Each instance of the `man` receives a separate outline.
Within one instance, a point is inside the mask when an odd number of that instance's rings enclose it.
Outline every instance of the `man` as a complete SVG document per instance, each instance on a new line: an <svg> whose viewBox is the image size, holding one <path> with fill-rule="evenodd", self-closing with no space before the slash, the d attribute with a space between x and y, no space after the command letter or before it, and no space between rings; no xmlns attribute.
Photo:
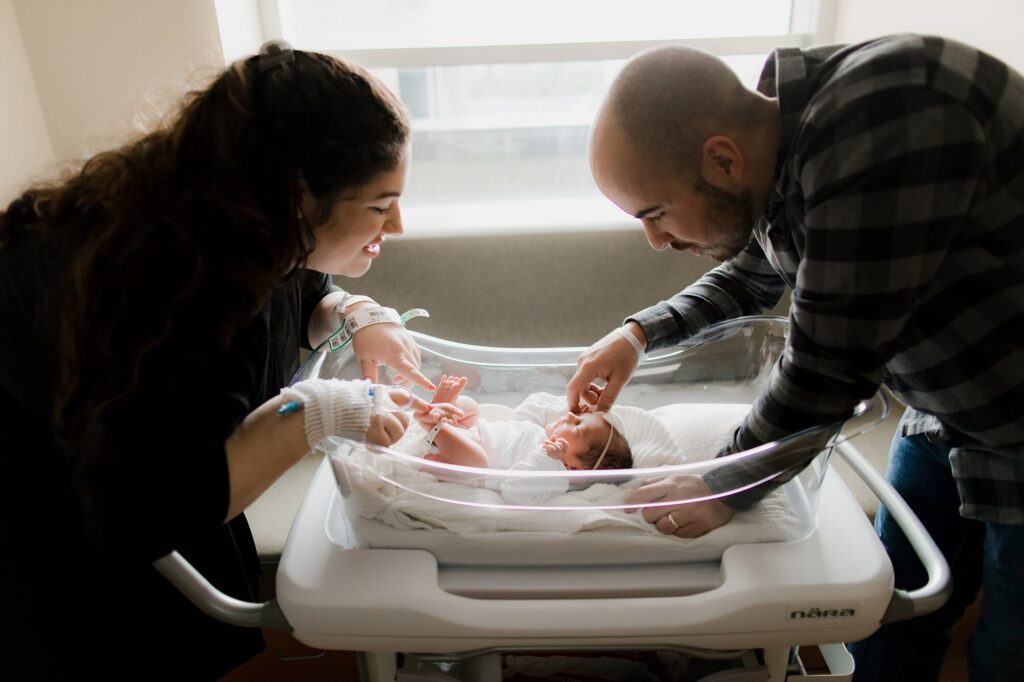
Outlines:
<svg viewBox="0 0 1024 682"><path fill-rule="evenodd" d="M745 450L815 425L837 422L884 383L909 406L891 451L889 478L921 518L952 565L955 592L946 606L929 616L887 627L854 648L860 679L937 679L953 625L983 583L985 598L968 660L972 681L1024 678L1024 550L1024 77L987 55L949 40L903 34L847 47L774 50L755 92L745 88L721 59L684 46L652 49L632 59L618 76L595 121L589 150L593 176L603 194L641 221L652 248L696 252L724 262L673 298L628 317L624 326L583 352L566 394L573 406L595 379L607 382L597 408L608 408L636 368L638 354L620 334L630 333L639 348L656 349L676 344L711 323L764 310L777 302L787 284L793 289L788 345L765 390L723 454ZM763 485L734 498L644 511L646 518L663 532L695 537L721 525L766 493ZM686 488L690 497L764 479L764 471L740 471L717 477L668 479L637 490L635 501L651 501ZM923 585L925 574L884 508L875 523L894 565L897 588Z"/></svg>

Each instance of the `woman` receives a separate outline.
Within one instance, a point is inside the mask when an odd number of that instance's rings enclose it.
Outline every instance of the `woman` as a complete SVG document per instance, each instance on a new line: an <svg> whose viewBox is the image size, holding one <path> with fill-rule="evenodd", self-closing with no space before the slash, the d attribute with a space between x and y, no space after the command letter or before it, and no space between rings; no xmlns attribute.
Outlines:
<svg viewBox="0 0 1024 682"><path fill-rule="evenodd" d="M190 94L178 115L165 127L116 150L96 155L66 182L29 189L0 215L0 401L5 427L3 536L7 618L16 627L2 642L4 679L120 678L215 679L263 649L261 632L224 625L200 613L155 572L150 562L176 548L221 590L241 599L256 600L257 556L242 510L319 439L336 432L390 445L406 427L395 414L371 414L359 382L312 382L304 411L280 417L281 390L297 367L299 346L318 346L351 312L377 304L333 288L328 272L357 278L367 271L385 239L402 232L399 204L407 167L408 120L398 101L369 73L339 60L274 44L232 65L205 90ZM419 351L399 324L377 324L357 330L353 345L367 376L375 379L378 363L430 391L435 387L418 371ZM332 419L311 425L315 415Z"/></svg>

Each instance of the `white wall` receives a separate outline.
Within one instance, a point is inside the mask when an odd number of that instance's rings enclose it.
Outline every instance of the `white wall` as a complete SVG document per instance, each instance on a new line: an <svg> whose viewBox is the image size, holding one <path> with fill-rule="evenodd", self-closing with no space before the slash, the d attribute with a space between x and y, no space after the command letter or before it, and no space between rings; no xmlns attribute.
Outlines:
<svg viewBox="0 0 1024 682"><path fill-rule="evenodd" d="M147 125L162 116L187 88L200 86L223 65L214 0L12 0L55 157L59 161L72 160L102 149L124 138L135 124Z"/></svg>
<svg viewBox="0 0 1024 682"><path fill-rule="evenodd" d="M53 152L36 89L25 53L23 41L11 0L0 0L0 87L2 107L2 123L0 127L0 207L4 207L19 194L30 178L46 174L52 168Z"/></svg>
<svg viewBox="0 0 1024 682"><path fill-rule="evenodd" d="M837 0L835 31L835 42L846 43L859 41L891 33L904 32L935 34L953 38L977 47L1004 61L1019 71L1024 72L1024 42L1021 31L1024 21L1024 3L1020 0Z"/></svg>

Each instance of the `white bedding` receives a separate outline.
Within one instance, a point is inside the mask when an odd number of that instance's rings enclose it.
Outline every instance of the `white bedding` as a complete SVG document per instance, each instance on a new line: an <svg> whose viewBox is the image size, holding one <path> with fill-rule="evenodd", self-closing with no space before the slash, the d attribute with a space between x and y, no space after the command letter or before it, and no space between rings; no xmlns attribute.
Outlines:
<svg viewBox="0 0 1024 682"><path fill-rule="evenodd" d="M362 547L436 547L446 544L495 559L495 552L514 556L532 543L583 562L606 557L612 549L616 558L634 548L664 558L683 552L693 560L719 557L724 549L735 544L791 540L798 536L801 523L783 488L770 493L753 511L736 513L729 523L699 538L687 539L662 535L638 513L590 508L574 510L514 510L483 507L506 502L498 491L481 485L441 481L415 467L397 463L380 469L380 457L359 448L348 459L332 458L335 474L347 481L344 507L354 538ZM652 410L679 444L679 450L656 463L644 462L647 467L711 458L725 444L751 407L745 404L686 404L669 405ZM581 490L571 490L548 501L559 506L620 503L638 483L596 484ZM415 442L423 433L415 424L393 449L415 454ZM419 495L385 481L371 472L367 458L375 458L374 465L392 481L416 490ZM469 505L439 501L431 496L463 501Z"/></svg>

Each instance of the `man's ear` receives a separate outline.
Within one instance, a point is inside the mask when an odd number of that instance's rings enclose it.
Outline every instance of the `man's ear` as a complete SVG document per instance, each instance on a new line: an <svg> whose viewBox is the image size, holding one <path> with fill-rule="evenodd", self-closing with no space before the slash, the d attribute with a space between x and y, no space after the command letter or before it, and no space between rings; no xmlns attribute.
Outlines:
<svg viewBox="0 0 1024 682"><path fill-rule="evenodd" d="M736 143L732 138L722 135L715 135L708 138L702 146L701 161L702 176L715 185L719 184L736 186L741 185L745 174L745 160L743 154Z"/></svg>

